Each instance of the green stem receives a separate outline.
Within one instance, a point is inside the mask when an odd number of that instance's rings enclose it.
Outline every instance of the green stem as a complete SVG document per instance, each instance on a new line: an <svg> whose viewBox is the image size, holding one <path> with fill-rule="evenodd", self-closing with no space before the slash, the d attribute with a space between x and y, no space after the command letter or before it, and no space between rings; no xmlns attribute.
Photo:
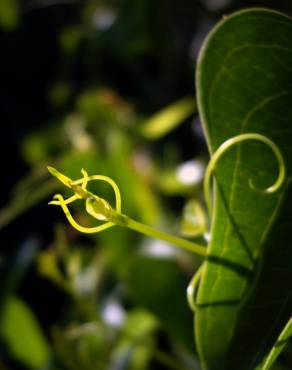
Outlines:
<svg viewBox="0 0 292 370"><path fill-rule="evenodd" d="M118 331L126 337L134 344L138 345L143 346L151 351L151 354L154 359L159 362L163 365L167 367L167 369L176 370L186 370L184 366L183 366L179 363L177 358L174 357L170 354L163 351L158 348L156 344L152 342L150 338L140 337L133 334L128 330L122 328Z"/></svg>
<svg viewBox="0 0 292 370"><path fill-rule="evenodd" d="M174 245L177 247L194 253L205 257L207 254L206 247L196 243L180 238L159 230L157 230L150 226L141 223L134 220L130 218L127 218L127 222L122 225L148 236L162 240Z"/></svg>
<svg viewBox="0 0 292 370"><path fill-rule="evenodd" d="M73 190L75 194L66 200L59 194L54 195L54 200L48 203L61 206L68 220L73 227L79 231L85 233L96 233L106 229L115 225L126 227L151 237L166 241L180 248L205 257L207 255L206 251L206 247L155 229L152 227L136 221L121 213L121 197L119 189L115 182L111 179L105 176L98 175L88 176L85 170L82 170L83 178L72 182L72 180L55 169L48 166L48 170L64 184ZM104 220L108 222L96 227L85 227L78 224L74 219L67 206L67 205L79 198L86 200L86 210L90 215L99 220ZM92 180L100 180L109 183L115 192L116 201L116 205L115 209L104 199L88 191L86 188L87 183Z"/></svg>
<svg viewBox="0 0 292 370"><path fill-rule="evenodd" d="M167 366L168 369L177 370L185 370L185 368L180 365L177 361L177 360L172 357L166 353L157 349L153 349L152 352L154 358L162 364L166 366Z"/></svg>

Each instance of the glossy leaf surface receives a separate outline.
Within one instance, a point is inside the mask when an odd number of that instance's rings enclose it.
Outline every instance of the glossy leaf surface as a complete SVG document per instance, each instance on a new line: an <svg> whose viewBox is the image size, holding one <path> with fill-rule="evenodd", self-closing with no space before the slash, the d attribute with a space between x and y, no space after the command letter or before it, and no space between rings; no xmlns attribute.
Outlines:
<svg viewBox="0 0 292 370"><path fill-rule="evenodd" d="M223 19L207 38L200 55L197 72L198 105L211 154L227 139L240 134L252 132L266 136L276 143L284 157L287 168L287 178L284 186L276 193L268 194L250 189L249 178L259 188L263 189L273 184L278 174L277 162L270 149L262 143L253 141L240 143L224 154L215 170L214 209L208 260L204 266L197 298L198 310L195 319L196 341L203 368L212 370L255 369L269 351L291 314L292 308L292 247L291 239L292 217L291 199L292 133L292 20L279 13L261 9L252 9L239 12Z"/></svg>

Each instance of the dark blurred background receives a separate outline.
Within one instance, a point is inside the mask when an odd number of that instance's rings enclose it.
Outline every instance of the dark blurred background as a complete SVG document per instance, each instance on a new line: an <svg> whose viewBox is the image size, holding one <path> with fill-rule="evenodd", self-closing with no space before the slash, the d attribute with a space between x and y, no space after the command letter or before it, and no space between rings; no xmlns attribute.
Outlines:
<svg viewBox="0 0 292 370"><path fill-rule="evenodd" d="M204 230L204 221L188 224L188 209L200 207L202 170L208 156L196 110L194 76L198 52L207 33L223 15L247 7L266 7L292 14L292 1L182 0L75 0L0 0L0 114L2 126L1 156L2 160L0 226L1 238L0 261L1 293L0 369L134 369L199 369L192 343L192 316L186 305L184 291L192 273L200 261L187 254L174 252L170 247L115 228L93 237L81 236L68 225L59 209L46 206L53 193L63 189L47 174L46 165L53 165L74 178L81 177L80 170L83 166L92 174L99 173L111 176L120 184L126 212L147 223L195 238ZM87 222L82 205L72 207L80 220ZM98 190L112 194L101 186Z"/></svg>

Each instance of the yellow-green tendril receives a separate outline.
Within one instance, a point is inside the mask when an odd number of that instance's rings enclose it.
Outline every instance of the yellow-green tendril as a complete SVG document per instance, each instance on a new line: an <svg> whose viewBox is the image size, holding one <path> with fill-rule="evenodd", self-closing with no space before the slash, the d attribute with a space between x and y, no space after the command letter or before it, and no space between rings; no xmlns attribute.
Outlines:
<svg viewBox="0 0 292 370"><path fill-rule="evenodd" d="M255 190L259 190L265 193L271 193L275 192L280 189L283 184L285 180L286 172L285 163L281 152L276 144L271 140L265 136L255 133L246 133L231 138L227 140L216 150L208 164L205 175L204 182L204 195L206 203L210 216L212 216L212 205L210 193L210 185L212 173L213 172L218 161L227 150L231 147L235 145L244 141L248 141L253 140L262 142L271 148L278 162L279 168L279 172L277 180L272 185L265 189L257 189L254 185L251 179L249 179L249 184L251 188Z"/></svg>
<svg viewBox="0 0 292 370"><path fill-rule="evenodd" d="M74 191L75 194L69 198L65 200L62 195L56 194L53 201L49 202L49 204L62 206L61 207L69 222L74 228L83 233L96 233L109 228L116 224L112 222L107 222L101 225L94 227L85 227L76 222L68 209L67 205L78 199L85 199L86 203L86 210L90 215L99 220L107 220L114 217L115 212L121 212L121 197L119 189L116 183L110 178L106 176L88 176L87 172L82 168L81 172L84 178L74 181L65 176L55 169L51 167L48 167L49 172L53 175L65 185ZM115 206L116 210L111 207L107 201L88 191L86 187L89 181L93 181L94 180L100 180L109 183L113 189L115 194L116 202Z"/></svg>
<svg viewBox="0 0 292 370"><path fill-rule="evenodd" d="M278 162L279 168L279 172L277 180L272 185L265 189L257 189L254 185L251 179L249 179L249 184L251 189L258 190L267 194L275 192L280 189L284 182L285 181L286 171L284 160L281 152L276 144L268 138L262 135L255 133L247 133L236 136L225 141L216 151L213 155L207 167L204 180L204 194L207 206L210 216L212 216L212 208L210 192L210 183L212 174L218 161L227 150L234 145L249 140L253 140L262 142L271 148ZM194 312L197 308L195 299L196 292L202 272L203 266L205 262L199 268L195 273L187 289L187 299L190 307ZM241 307L244 301L245 302L249 295L249 291L240 305ZM257 272L255 279L256 281L259 275Z"/></svg>
<svg viewBox="0 0 292 370"><path fill-rule="evenodd" d="M83 233L96 233L104 230L110 227L114 226L114 224L110 222L107 222L102 225L101 225L94 227L85 227L76 222L70 212L66 204L65 203L64 198L59 194L58 194L54 197L59 201L58 205L60 205L67 219L72 226L79 231ZM52 203L52 202L49 204L57 204L56 202Z"/></svg>
<svg viewBox="0 0 292 370"><path fill-rule="evenodd" d="M105 176L99 175L88 176L87 172L82 169L83 178L73 181L52 167L48 167L49 171L53 175L74 192L74 195L65 200L61 194L54 195L54 200L48 203L51 204L61 206L62 209L69 222L74 228L83 233L97 233L115 225L123 226L139 232L145 235L166 241L178 247L195 253L204 256L206 255L206 248L203 246L152 228L151 226L145 225L130 218L121 212L121 197L119 189L116 183L110 178ZM101 221L108 221L103 224L95 227L86 227L81 225L75 221L68 208L67 205L78 199L84 199L87 213ZM109 203L104 199L94 194L87 190L87 183L94 180L99 180L107 182L113 189L115 194L115 209L111 207Z"/></svg>
<svg viewBox="0 0 292 370"><path fill-rule="evenodd" d="M197 269L197 270L193 276L187 288L187 299L189 306L193 311L194 312L196 311L197 307L195 300L195 295L200 279L201 276L204 263Z"/></svg>

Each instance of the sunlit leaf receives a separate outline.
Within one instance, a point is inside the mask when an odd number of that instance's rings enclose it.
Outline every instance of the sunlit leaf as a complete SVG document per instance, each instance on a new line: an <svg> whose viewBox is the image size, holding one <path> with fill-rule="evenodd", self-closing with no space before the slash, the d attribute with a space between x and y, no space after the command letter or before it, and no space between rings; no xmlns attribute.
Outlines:
<svg viewBox="0 0 292 370"><path fill-rule="evenodd" d="M291 290L292 270L291 225L292 217L290 180L278 193L268 194L250 189L249 178L260 188L269 187L277 178L278 166L271 150L262 143L254 142L244 142L225 153L215 169L215 199L211 239L208 249L209 258L203 269L197 299L198 309L195 318L196 338L203 369L214 370L250 370L255 368L264 358L290 316L292 308L292 297ZM206 40L199 59L197 73L198 101L200 113L204 126L211 154L226 140L239 134L253 132L264 135L276 143L284 157L289 178L291 176L292 160L292 110L291 105L292 91L292 51L291 47L292 29L292 20L282 14L268 10L254 9L239 12L223 19Z"/></svg>

